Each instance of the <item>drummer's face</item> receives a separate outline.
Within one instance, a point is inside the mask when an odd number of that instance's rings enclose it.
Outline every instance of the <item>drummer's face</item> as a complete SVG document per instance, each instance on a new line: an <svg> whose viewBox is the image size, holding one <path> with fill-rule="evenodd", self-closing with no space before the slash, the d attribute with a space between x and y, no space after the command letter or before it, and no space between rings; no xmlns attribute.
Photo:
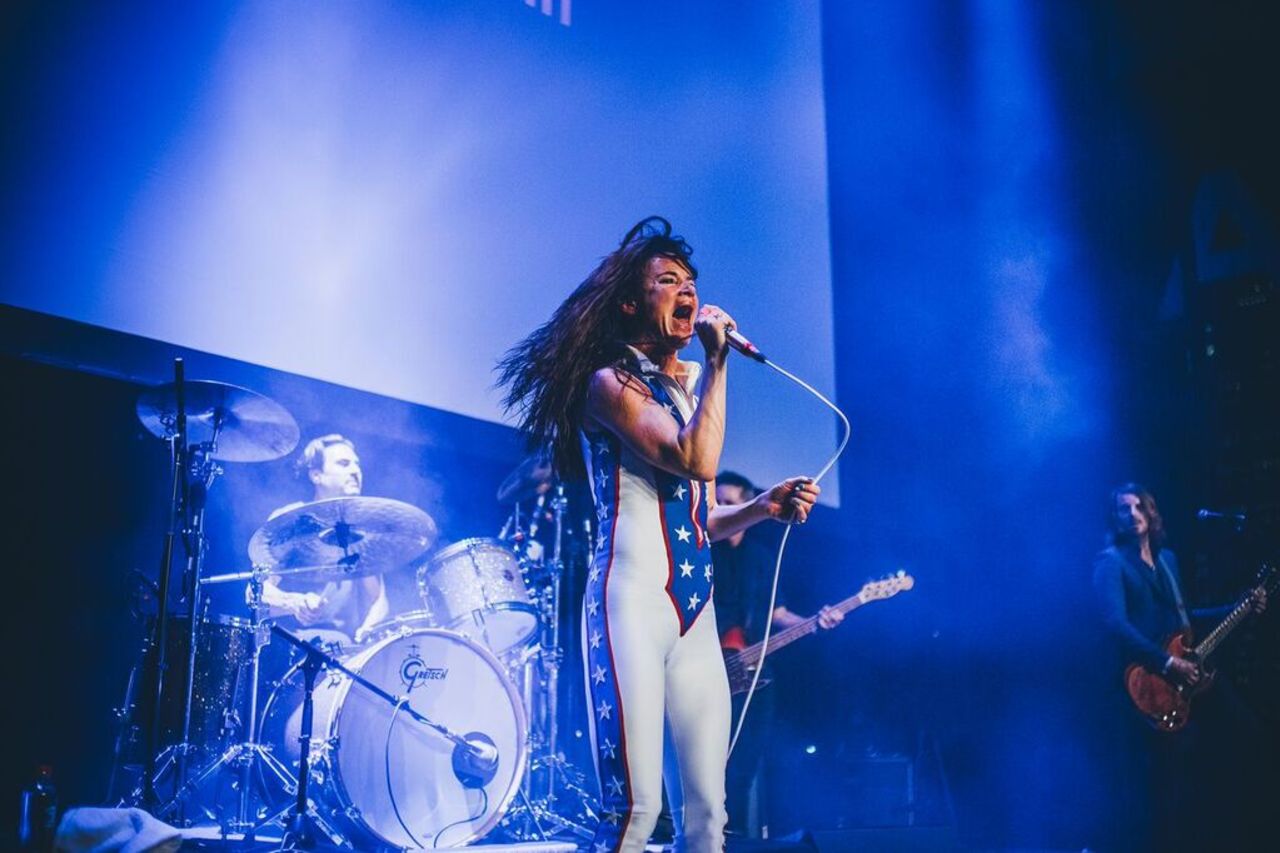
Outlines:
<svg viewBox="0 0 1280 853"><path fill-rule="evenodd" d="M362 488L362 473L359 458L352 448L344 444L334 444L323 448L324 464L320 469L312 469L310 476L315 488L316 499L335 497L360 495Z"/></svg>

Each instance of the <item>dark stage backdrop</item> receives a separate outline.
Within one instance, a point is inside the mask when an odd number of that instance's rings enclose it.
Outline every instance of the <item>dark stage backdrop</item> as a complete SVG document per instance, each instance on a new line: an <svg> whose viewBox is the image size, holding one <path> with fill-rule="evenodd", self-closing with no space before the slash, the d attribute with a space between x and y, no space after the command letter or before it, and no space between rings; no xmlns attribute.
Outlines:
<svg viewBox="0 0 1280 853"><path fill-rule="evenodd" d="M1193 600L1204 605L1230 600L1277 547L1278 436L1271 413L1280 408L1275 342L1280 339L1276 281L1280 279L1280 128L1270 108L1278 17L1271 4L1129 3L992 4L919 0L900 4L824 4L824 52L840 399L856 424L842 491L847 550L827 563L826 593L836 573L903 565L920 581L910 595L867 612L813 649L823 662L802 691L821 700L792 710L801 727L823 717L833 755L805 754L789 781L799 804L828 796L846 757L915 752L919 734L936 735L962 841L977 847L1133 849L1144 841L1132 805L1141 781L1123 759L1117 673L1104 653L1089 587L1091 558L1102 546L1109 490L1127 479L1145 480L1159 495ZM1280 621L1271 613L1224 652L1224 664L1275 731L1280 725ZM1248 504L1258 523L1245 538L1196 524L1198 506Z"/></svg>

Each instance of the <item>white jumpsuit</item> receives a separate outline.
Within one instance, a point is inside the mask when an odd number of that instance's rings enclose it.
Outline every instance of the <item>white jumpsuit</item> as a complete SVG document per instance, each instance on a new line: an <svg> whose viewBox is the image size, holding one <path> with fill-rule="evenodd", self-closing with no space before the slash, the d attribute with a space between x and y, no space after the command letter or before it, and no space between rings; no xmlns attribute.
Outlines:
<svg viewBox="0 0 1280 853"><path fill-rule="evenodd" d="M708 853L722 851L725 822L725 779L730 719L729 693L712 603L713 568L707 530L707 484L671 475L641 459L611 432L583 434L583 448L594 497L599 533L584 598L584 662L591 708L592 735L603 800L603 815L594 839L594 851L641 851L661 811L665 722L673 755L668 756L667 788L676 822L676 849ZM681 426L692 416L695 403L690 388L682 387L637 352L639 376ZM690 387L696 379L698 365L690 365Z"/></svg>

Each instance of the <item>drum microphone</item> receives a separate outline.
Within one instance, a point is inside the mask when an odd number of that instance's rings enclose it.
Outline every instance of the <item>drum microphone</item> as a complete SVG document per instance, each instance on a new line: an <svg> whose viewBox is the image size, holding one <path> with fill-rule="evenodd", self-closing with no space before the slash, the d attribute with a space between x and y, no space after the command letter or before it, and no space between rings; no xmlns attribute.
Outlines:
<svg viewBox="0 0 1280 853"><path fill-rule="evenodd" d="M766 356L751 342L733 327L726 327L725 332L728 344L737 351L763 364L767 361Z"/></svg>
<svg viewBox="0 0 1280 853"><path fill-rule="evenodd" d="M497 746L491 738L481 732L469 732L456 743L452 756L452 768L459 781L464 787L477 789L482 788L493 780L498 769L499 757Z"/></svg>

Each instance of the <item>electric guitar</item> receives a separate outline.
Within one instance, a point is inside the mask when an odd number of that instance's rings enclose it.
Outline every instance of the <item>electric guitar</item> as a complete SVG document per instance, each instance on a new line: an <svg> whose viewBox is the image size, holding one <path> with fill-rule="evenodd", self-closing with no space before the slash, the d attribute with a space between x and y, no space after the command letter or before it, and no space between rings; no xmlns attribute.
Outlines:
<svg viewBox="0 0 1280 853"><path fill-rule="evenodd" d="M1273 595L1280 577L1274 566L1267 565L1259 572L1257 585L1247 592L1220 623L1197 645L1192 644L1192 635L1189 629L1175 633L1167 641L1164 647L1168 655L1193 661L1201 671L1201 677L1194 686L1177 683L1165 675L1135 663L1125 670L1125 686L1132 702L1154 728L1166 732L1176 732L1189 722L1191 699L1209 689L1216 674L1206 666L1207 659L1224 639L1254 611L1254 604L1259 594Z"/></svg>
<svg viewBox="0 0 1280 853"><path fill-rule="evenodd" d="M766 654L817 631L819 615L815 615L769 637L767 650L763 641L738 650L724 649L725 662L732 696L744 693L749 689L756 670L761 664ZM831 608L846 614L868 602L889 598L914 586L914 578L902 571L881 580L867 582L857 594L836 604ZM770 681L762 676L757 685L762 687Z"/></svg>

